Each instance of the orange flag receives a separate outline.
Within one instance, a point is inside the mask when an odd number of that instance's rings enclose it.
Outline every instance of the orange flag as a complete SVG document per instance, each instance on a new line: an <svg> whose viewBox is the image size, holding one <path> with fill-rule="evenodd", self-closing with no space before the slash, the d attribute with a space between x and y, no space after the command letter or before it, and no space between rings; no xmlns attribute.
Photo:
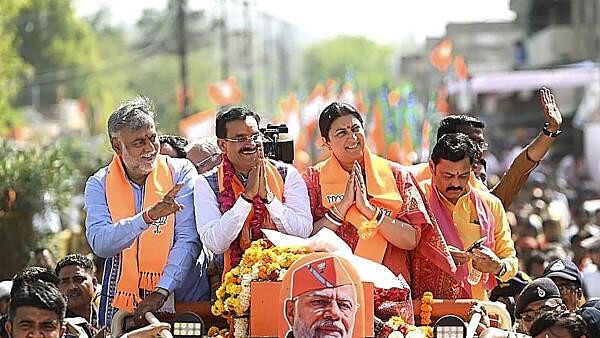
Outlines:
<svg viewBox="0 0 600 338"><path fill-rule="evenodd" d="M409 131L406 125L402 130L402 143L400 159L400 163L403 165L412 165L414 160L415 155L414 150L412 139Z"/></svg>
<svg viewBox="0 0 600 338"><path fill-rule="evenodd" d="M210 136L215 134L215 124L216 112L212 109L207 109L209 110L202 111L182 119L179 121L178 125L180 132L180 134L189 140L194 140L200 137L206 136Z"/></svg>
<svg viewBox="0 0 600 338"><path fill-rule="evenodd" d="M372 108L373 120L373 125L370 132L368 136L368 142L372 148L375 153L381 155L385 153L386 147L383 116L380 103L375 103Z"/></svg>
<svg viewBox="0 0 600 338"><path fill-rule="evenodd" d="M431 145L430 137L431 135L431 131L432 129L431 124L428 120L424 120L422 128L421 141L421 154L422 158L427 158L429 154L429 149ZM427 156L424 155L427 154Z"/></svg>
<svg viewBox="0 0 600 338"><path fill-rule="evenodd" d="M461 55L457 55L454 59L453 65L457 78L461 80L466 80L468 77L468 67L466 63L465 58Z"/></svg>
<svg viewBox="0 0 600 338"><path fill-rule="evenodd" d="M441 72L446 72L446 71L452 62L452 50L453 46L451 41L447 38L439 43L431 52L429 56L430 63L437 69Z"/></svg>
<svg viewBox="0 0 600 338"><path fill-rule="evenodd" d="M238 103L242 101L242 94L241 90L238 85L236 77L230 76L227 80L215 82L209 85L208 90L208 95L210 99L215 105L220 106L225 106L230 104L234 104Z"/></svg>

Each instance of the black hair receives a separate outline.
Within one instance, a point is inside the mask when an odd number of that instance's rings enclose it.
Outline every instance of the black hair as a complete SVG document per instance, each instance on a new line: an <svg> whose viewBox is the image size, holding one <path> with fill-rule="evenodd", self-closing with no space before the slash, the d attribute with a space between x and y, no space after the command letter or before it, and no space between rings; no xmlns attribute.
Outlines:
<svg viewBox="0 0 600 338"><path fill-rule="evenodd" d="M572 337L576 337L589 336L586 322L584 321L583 317L575 312L568 311L564 312L558 312L555 311L544 313L532 324L530 331L532 337L538 335L544 331L554 326L556 326L567 330Z"/></svg>
<svg viewBox="0 0 600 338"><path fill-rule="evenodd" d="M51 311L57 314L61 323L65 316L66 306L66 301L60 292L54 284L49 283L39 280L36 281L28 282L21 284L18 288L13 290L9 307L9 320L12 321L18 308L27 306Z"/></svg>
<svg viewBox="0 0 600 338"><path fill-rule="evenodd" d="M360 122L362 127L364 124L362 117L355 107L349 104L341 102L333 102L324 108L319 117L319 127L322 138L323 136L328 142L329 138L328 134L331 128L332 123L338 118L345 115L351 115L357 118Z"/></svg>
<svg viewBox="0 0 600 338"><path fill-rule="evenodd" d="M524 263L525 272L529 275L532 275L531 271L534 264L539 264L543 266L549 261L547 256L544 252L537 250L535 250L531 252L531 254L526 259Z"/></svg>
<svg viewBox="0 0 600 338"><path fill-rule="evenodd" d="M259 126L260 124L260 118L258 114L251 110L247 107L243 106L234 106L218 112L216 116L216 134L217 138L222 139L227 137L226 123L230 121L237 120L245 120L248 116L253 117L256 121Z"/></svg>
<svg viewBox="0 0 600 338"><path fill-rule="evenodd" d="M485 124L477 118L471 116L465 115L450 115L445 117L440 121L437 133L436 139L439 140L443 136L447 134L460 132L459 129L462 126L467 125L476 128L485 128Z"/></svg>
<svg viewBox="0 0 600 338"><path fill-rule="evenodd" d="M177 154L177 158L187 158L187 153L185 149L189 142L183 137L176 135L165 135L159 135L159 141L161 146L166 143L170 145L174 149Z"/></svg>
<svg viewBox="0 0 600 338"><path fill-rule="evenodd" d="M56 276L58 276L60 272L64 267L69 266L77 266L82 268L87 271L90 275L94 276L94 270L95 266L92 260L85 256L80 254L72 254L66 256L58 262L56 266L55 271Z"/></svg>
<svg viewBox="0 0 600 338"><path fill-rule="evenodd" d="M443 136L439 139L432 150L431 159L435 164L439 163L441 159L448 160L454 162L460 161L467 156L471 165L477 162L479 158L479 154L476 146L472 140L465 134L461 133L451 133Z"/></svg>
<svg viewBox="0 0 600 338"><path fill-rule="evenodd" d="M12 280L13 284L11 290L11 298L14 291L20 288L23 284L30 283L37 281L41 281L53 284L54 286L58 285L59 280L57 276L54 272L43 267L28 267L23 270L15 275Z"/></svg>

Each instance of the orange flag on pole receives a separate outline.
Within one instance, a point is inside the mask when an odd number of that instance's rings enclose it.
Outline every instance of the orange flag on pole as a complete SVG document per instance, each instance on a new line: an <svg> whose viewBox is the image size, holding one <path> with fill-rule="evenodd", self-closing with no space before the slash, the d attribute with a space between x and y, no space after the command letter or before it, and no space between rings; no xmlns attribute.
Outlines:
<svg viewBox="0 0 600 338"><path fill-rule="evenodd" d="M468 68L465 59L462 55L457 55L454 59L453 65L457 78L461 80L466 80L468 77Z"/></svg>
<svg viewBox="0 0 600 338"><path fill-rule="evenodd" d="M180 132L180 134L190 141L205 136L211 136L215 134L215 126L216 112L212 109L207 109L209 110L202 111L182 119L179 121L178 125Z"/></svg>
<svg viewBox="0 0 600 338"><path fill-rule="evenodd" d="M372 106L373 121L373 125L368 136L368 142L376 154L380 155L385 153L386 147L385 134L384 127L383 114L381 108L381 104L378 102Z"/></svg>
<svg viewBox="0 0 600 338"><path fill-rule="evenodd" d="M210 99L215 105L220 106L225 106L230 104L234 104L238 103L242 101L242 94L241 90L238 85L236 77L230 76L227 80L215 82L209 85L208 90L208 95Z"/></svg>
<svg viewBox="0 0 600 338"><path fill-rule="evenodd" d="M447 38L439 43L431 52L429 56L430 63L437 69L441 72L445 72L452 63L452 51L453 45L451 41Z"/></svg>

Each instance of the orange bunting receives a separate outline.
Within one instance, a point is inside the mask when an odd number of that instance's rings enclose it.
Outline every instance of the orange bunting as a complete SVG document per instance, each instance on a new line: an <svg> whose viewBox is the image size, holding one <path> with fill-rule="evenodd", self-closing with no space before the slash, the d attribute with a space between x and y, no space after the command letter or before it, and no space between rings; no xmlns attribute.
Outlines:
<svg viewBox="0 0 600 338"><path fill-rule="evenodd" d="M429 56L430 63L437 69L441 72L446 72L446 71L452 62L452 51L453 45L451 41L447 38L439 43L431 52Z"/></svg>

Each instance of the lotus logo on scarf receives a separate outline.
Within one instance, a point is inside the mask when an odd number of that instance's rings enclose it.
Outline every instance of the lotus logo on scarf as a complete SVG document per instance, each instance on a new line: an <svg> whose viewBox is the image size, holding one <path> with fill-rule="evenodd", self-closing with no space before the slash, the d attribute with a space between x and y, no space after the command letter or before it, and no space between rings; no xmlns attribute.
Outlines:
<svg viewBox="0 0 600 338"><path fill-rule="evenodd" d="M151 226L154 226L155 228L153 231L154 234L159 234L162 232L160 228L160 227L165 225L167 222L167 217L165 216L163 216L152 223Z"/></svg>

